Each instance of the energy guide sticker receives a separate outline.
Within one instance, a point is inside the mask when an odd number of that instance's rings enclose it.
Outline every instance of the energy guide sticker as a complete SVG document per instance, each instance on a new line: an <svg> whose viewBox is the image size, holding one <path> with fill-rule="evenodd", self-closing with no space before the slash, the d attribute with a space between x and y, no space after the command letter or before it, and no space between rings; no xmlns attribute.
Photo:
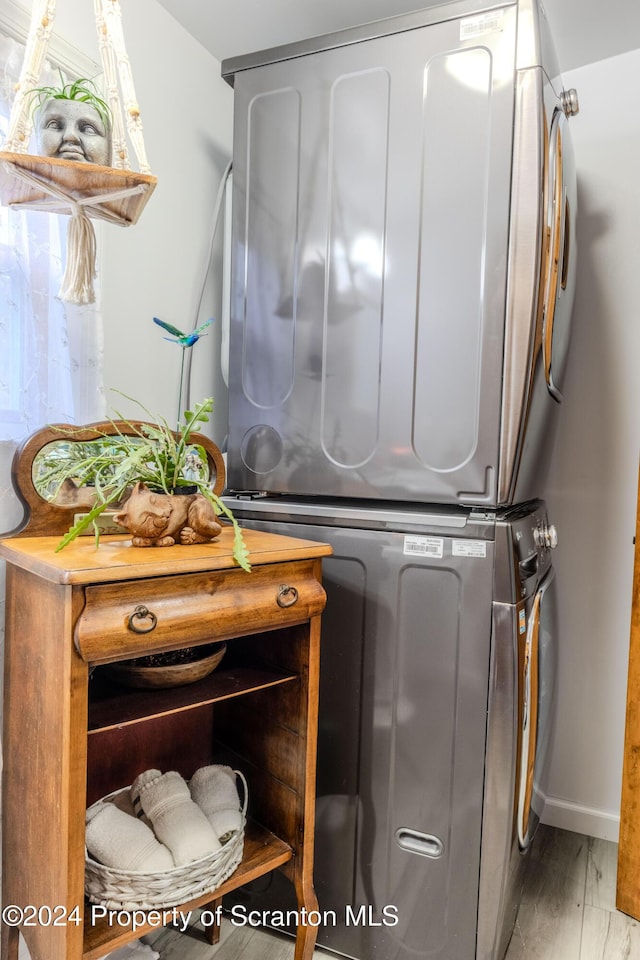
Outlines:
<svg viewBox="0 0 640 960"><path fill-rule="evenodd" d="M452 542L452 556L486 558L486 544L484 541L472 540L465 540L459 539Z"/></svg>
<svg viewBox="0 0 640 960"><path fill-rule="evenodd" d="M404 539L404 555L420 556L432 558L442 558L444 541L442 538L420 536L414 535L407 535Z"/></svg>
<svg viewBox="0 0 640 960"><path fill-rule="evenodd" d="M497 10L460 20L460 40L462 41L476 38L482 35L502 30L503 28L503 18L504 14L503 10Z"/></svg>

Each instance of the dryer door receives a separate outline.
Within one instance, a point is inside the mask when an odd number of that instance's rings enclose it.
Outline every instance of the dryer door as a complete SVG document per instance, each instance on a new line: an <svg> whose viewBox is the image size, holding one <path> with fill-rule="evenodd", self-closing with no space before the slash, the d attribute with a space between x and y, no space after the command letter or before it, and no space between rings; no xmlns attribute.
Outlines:
<svg viewBox="0 0 640 960"><path fill-rule="evenodd" d="M517 831L520 849L526 850L531 842L544 807L548 764L549 745L554 713L557 664L556 633L557 611L554 569L550 568L537 590L529 613L527 630L519 650L519 714L520 718L517 799Z"/></svg>
<svg viewBox="0 0 640 960"><path fill-rule="evenodd" d="M549 144L547 230L549 239L543 325L543 358L546 384L550 394L559 403L562 399L562 385L570 336L572 307L574 298L576 249L575 215L577 204L577 194L573 152L567 119L563 111L557 108L552 119Z"/></svg>

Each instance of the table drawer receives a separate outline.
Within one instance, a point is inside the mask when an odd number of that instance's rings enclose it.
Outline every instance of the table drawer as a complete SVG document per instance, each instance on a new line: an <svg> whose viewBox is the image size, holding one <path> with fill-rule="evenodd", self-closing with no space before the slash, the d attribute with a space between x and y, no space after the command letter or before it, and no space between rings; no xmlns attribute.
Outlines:
<svg viewBox="0 0 640 960"><path fill-rule="evenodd" d="M89 586L84 589L85 604L75 626L74 640L81 657L88 662L107 662L250 634L302 622L322 612L327 597L319 579L319 561L308 560L257 567L249 574L239 570L199 573Z"/></svg>

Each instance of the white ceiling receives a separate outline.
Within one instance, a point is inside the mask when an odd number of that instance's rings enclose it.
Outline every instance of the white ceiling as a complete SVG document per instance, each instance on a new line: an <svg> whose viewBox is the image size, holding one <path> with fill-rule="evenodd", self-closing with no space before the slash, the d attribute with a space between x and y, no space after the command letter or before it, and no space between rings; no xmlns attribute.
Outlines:
<svg viewBox="0 0 640 960"><path fill-rule="evenodd" d="M439 0L299 0L158 0L170 13L219 60L326 33L433 5ZM544 6L553 32L561 70L565 71L635 49L640 47L640 0L561 0L545 0Z"/></svg>

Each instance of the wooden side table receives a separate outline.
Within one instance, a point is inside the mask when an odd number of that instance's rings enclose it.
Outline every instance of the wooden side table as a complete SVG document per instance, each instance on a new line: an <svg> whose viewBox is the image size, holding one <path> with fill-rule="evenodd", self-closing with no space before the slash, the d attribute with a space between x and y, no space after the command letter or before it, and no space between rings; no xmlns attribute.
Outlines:
<svg viewBox="0 0 640 960"><path fill-rule="evenodd" d="M294 884L301 916L318 908L312 880L320 622L326 598L321 583L321 558L332 552L327 545L248 530L244 533L254 571L245 574L233 561L231 529L225 529L217 542L195 546L135 548L120 536L103 537L98 549L91 538L79 538L60 553L53 552L60 536L15 537L1 542L0 554L7 562L3 814L3 906L16 905L21 926L2 926L2 960L17 960L19 928L34 960L93 960L154 928L152 922L136 929L122 918L94 920L90 904L84 902L84 819L86 804L129 783L144 768L176 769L186 778L206 762L229 762L244 773L249 785L249 816L242 864L218 890L179 907L185 911L220 900L224 893L279 867ZM211 676L185 687L159 691L131 691L100 678L100 664L220 640L229 640L224 660ZM294 960L310 960L315 945L316 927L299 923ZM141 605L153 614L155 625L147 634L131 629L132 615Z"/></svg>

